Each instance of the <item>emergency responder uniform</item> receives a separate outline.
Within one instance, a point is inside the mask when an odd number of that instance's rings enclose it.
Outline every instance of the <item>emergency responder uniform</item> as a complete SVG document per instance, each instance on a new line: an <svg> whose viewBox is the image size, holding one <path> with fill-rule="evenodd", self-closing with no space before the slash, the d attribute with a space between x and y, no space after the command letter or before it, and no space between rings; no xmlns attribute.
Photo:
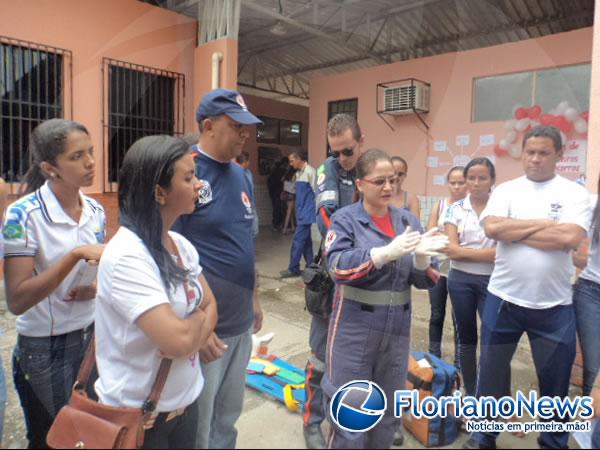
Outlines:
<svg viewBox="0 0 600 450"><path fill-rule="evenodd" d="M337 390L345 384L354 380L367 380L376 382L386 393L388 408L380 423L366 433L355 433L344 430L333 424L329 444L329 448L391 448L394 434L400 423L393 415L393 395L395 390L404 389L410 348L411 298L411 285L425 290L435 284L429 270L419 270L414 267L413 257L410 253L377 268L372 258L371 249L388 245L394 239L377 226L366 211L361 201L335 213L325 246L329 271L336 284L336 292L330 323L326 354L327 370L322 382L325 398L328 403ZM395 235L403 234L408 224L414 230L422 231L420 223L412 213L390 207L390 221Z"/></svg>

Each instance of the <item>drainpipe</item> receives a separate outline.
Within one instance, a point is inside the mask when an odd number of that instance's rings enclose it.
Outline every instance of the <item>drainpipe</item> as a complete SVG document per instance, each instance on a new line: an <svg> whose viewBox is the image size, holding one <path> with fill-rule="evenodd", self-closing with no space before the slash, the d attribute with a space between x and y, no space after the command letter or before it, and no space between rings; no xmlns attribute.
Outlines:
<svg viewBox="0 0 600 450"><path fill-rule="evenodd" d="M220 63L223 58L223 52L215 52L212 56L212 89L216 89L220 86L219 71L220 67Z"/></svg>

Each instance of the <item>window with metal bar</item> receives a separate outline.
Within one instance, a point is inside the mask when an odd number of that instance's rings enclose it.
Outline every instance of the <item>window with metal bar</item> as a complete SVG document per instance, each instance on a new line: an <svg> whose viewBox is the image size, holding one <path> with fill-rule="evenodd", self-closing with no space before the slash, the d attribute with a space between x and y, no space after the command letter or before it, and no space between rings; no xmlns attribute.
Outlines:
<svg viewBox="0 0 600 450"><path fill-rule="evenodd" d="M0 121L0 176L10 183L19 183L29 167L29 138L32 130L42 121L53 118L69 117L72 109L71 100L71 51L0 36L0 94L1 98Z"/></svg>
<svg viewBox="0 0 600 450"><path fill-rule="evenodd" d="M115 191L119 172L125 153L135 141L145 136L161 134L172 135L182 135L184 128L184 110L183 103L185 84L184 74L171 72L109 59L104 60L105 87L108 91L108 95L102 95L107 101L104 106L105 114L105 146L108 155L106 171L107 183L107 191Z"/></svg>
<svg viewBox="0 0 600 450"><path fill-rule="evenodd" d="M358 117L358 98L352 98L341 100L328 102L328 122L337 114L345 113L350 115L357 119ZM329 145L326 137L325 149L325 153L326 157L330 156L329 153Z"/></svg>

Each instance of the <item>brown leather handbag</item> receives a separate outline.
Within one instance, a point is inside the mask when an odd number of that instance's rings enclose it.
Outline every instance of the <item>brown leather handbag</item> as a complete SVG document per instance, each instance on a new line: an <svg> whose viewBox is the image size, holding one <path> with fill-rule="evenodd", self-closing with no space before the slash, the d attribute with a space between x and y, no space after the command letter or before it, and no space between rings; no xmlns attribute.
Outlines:
<svg viewBox="0 0 600 450"><path fill-rule="evenodd" d="M91 338L86 354L74 385L69 403L60 410L53 423L47 436L47 443L50 448L61 449L98 449L102 448L115 449L137 449L143 445L145 429L144 424L149 422L152 414L156 407L166 381L172 361L168 359L162 359L151 393L141 408L117 407L101 404L89 398L86 393L86 389L90 375L95 364L95 339Z"/></svg>

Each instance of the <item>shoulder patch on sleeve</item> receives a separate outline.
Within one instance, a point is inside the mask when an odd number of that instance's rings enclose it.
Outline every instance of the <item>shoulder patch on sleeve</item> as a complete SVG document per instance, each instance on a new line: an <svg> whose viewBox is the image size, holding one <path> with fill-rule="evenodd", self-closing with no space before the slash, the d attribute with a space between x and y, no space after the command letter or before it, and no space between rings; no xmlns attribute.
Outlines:
<svg viewBox="0 0 600 450"><path fill-rule="evenodd" d="M326 236L325 243L325 252L328 252L331 246L334 242L336 238L336 234L334 230L329 230Z"/></svg>
<svg viewBox="0 0 600 450"><path fill-rule="evenodd" d="M325 173L325 163L322 163L317 170L317 175L321 176L320 175Z"/></svg>

